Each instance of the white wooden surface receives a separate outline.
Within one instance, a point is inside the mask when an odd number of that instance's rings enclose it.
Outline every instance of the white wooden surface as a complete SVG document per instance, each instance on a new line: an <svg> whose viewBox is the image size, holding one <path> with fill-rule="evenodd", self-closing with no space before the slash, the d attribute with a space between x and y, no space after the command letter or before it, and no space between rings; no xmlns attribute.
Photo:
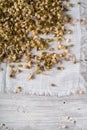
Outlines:
<svg viewBox="0 0 87 130"><path fill-rule="evenodd" d="M71 130L87 130L87 95L85 94L81 95L76 95L62 98L52 97L30 96L8 95L0 95L0 122L5 123L7 127L13 128L19 130L62 130L61 125L65 124L69 127L66 129ZM66 118L69 116L71 117L73 121L69 121L71 120ZM74 119L76 122L76 124L73 123Z"/></svg>
<svg viewBox="0 0 87 130"><path fill-rule="evenodd" d="M10 128L14 128L14 130L62 130L61 125L64 124L68 126L67 130L87 130L87 94L79 95L75 95L67 97L58 98L56 97L48 97L32 96L28 96L10 95L6 95L0 94L0 123L4 123ZM81 18L85 19L86 17L87 19L87 0L81 0L82 4L81 5ZM83 44L87 44L87 31L86 29L87 25L87 21L85 25L85 26L82 27L83 36L82 40ZM71 119L67 119L68 116L72 117L71 118ZM76 124L73 123L74 119L76 122ZM2 129L0 127L0 130L5 130L4 128ZM3 86L3 80L2 83L1 85ZM85 75L87 74L85 70ZM72 119L72 121L70 120Z"/></svg>

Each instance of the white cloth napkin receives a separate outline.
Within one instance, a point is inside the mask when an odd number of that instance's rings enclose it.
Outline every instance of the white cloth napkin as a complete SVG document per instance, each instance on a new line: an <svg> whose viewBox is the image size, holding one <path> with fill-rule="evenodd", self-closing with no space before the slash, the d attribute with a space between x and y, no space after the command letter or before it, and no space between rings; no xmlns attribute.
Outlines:
<svg viewBox="0 0 87 130"><path fill-rule="evenodd" d="M15 93L18 86L21 86L22 88L22 92L20 93L27 94L43 95L60 96L64 96L69 95L75 93L81 89L84 89L85 91L85 87L81 84L81 86L79 82L80 78L80 58L81 40L81 35L80 22L76 22L71 28L73 30L73 34L71 35L67 35L66 37L71 39L71 44L74 44L74 46L71 50L72 53L75 54L78 62L77 64L73 64L72 62L63 62L65 69L66 70L60 71L55 68L47 72L44 72L45 74L36 75L35 79L34 80L30 80L28 79L29 73L33 71L33 69L31 70L25 69L21 69L23 72L17 75L16 78L11 79L9 76L9 73L10 69L8 65L4 64L1 65L4 67L4 71L1 73L0 71L0 91L2 92L4 91L8 93ZM71 0L71 4L72 2L75 6L71 9L71 7L69 13L74 19L80 19L80 9L78 4L79 0ZM56 87L52 87L51 85L52 83L56 84ZM52 44L56 44L56 41L55 43Z"/></svg>

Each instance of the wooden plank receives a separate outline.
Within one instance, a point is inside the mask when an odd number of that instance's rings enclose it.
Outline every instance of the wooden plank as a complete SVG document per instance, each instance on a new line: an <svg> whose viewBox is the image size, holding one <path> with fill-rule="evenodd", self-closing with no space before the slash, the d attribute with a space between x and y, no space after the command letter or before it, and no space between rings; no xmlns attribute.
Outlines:
<svg viewBox="0 0 87 130"><path fill-rule="evenodd" d="M50 97L36 96L32 96L8 95L0 95L0 122L4 123L11 128L18 129L18 130L23 128L25 130L51 130L56 129L54 130L58 130L62 129L60 128L62 124L65 124L69 127L66 129L75 130L87 130L86 125L87 127L87 97L85 93L84 95L78 96L80 95L65 97L58 98L56 97ZM71 119L67 119L68 115L69 116L72 118L72 121L70 121ZM73 123L74 119L76 122L76 124Z"/></svg>

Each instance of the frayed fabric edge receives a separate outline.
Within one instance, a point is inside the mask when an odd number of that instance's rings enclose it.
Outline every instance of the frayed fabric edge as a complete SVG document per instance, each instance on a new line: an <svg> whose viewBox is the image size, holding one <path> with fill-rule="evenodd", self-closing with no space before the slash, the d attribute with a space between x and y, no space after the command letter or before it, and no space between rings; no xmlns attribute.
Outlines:
<svg viewBox="0 0 87 130"><path fill-rule="evenodd" d="M67 91L63 90L65 91L54 92L46 91L39 92L38 90L37 92L33 90L31 90L28 92L22 92L18 93L12 92L7 91L6 93L10 94L8 93L14 94L25 95L29 95L42 96L52 96L61 97L70 96L75 94L79 94L80 90L82 90L85 94L87 92L86 87L81 84L79 84L81 85L77 88L73 90Z"/></svg>

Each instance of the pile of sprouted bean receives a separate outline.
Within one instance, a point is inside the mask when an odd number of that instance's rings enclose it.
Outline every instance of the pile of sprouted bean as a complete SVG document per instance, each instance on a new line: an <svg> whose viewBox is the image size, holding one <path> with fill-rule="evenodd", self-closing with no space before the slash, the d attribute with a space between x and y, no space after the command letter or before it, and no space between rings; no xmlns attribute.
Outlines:
<svg viewBox="0 0 87 130"><path fill-rule="evenodd" d="M3 62L8 63L11 69L10 73L10 77L15 77L15 74L21 72L20 67L23 67L27 69L31 69L33 67L35 68L33 73L30 73L29 78L30 79L34 79L35 75L51 69L57 65L57 69L60 70L64 70L64 68L62 65L63 61L69 61L72 59L73 63L76 63L76 58L74 54L71 54L70 48L74 46L72 44L66 45L63 44L63 42L68 43L70 42L70 39L66 39L64 36L67 34L72 34L72 30L66 28L66 25L72 26L72 17L67 14L68 8L73 7L73 4L70 4L69 0L15 0L0 0L0 60L1 64ZM57 46L53 49L50 44L54 41L54 38L58 39L57 40ZM13 62L20 63L16 71L14 69L14 65L9 63L15 63ZM47 36L51 35L51 38L46 38L40 36ZM22 65L21 62L25 62ZM37 52L38 54L34 53Z"/></svg>

